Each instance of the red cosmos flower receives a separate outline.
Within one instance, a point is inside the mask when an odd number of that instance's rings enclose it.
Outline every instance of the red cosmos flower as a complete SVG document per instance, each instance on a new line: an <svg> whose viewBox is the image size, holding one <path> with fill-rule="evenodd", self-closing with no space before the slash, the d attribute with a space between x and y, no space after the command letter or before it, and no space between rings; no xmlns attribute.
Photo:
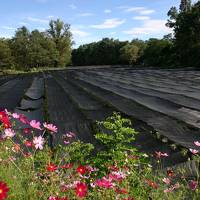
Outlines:
<svg viewBox="0 0 200 200"><path fill-rule="evenodd" d="M63 169L71 169L73 167L73 163L68 163L70 164L65 164L60 167Z"/></svg>
<svg viewBox="0 0 200 200"><path fill-rule="evenodd" d="M81 165L75 170L82 175L84 175L86 172L86 168L83 166Z"/></svg>
<svg viewBox="0 0 200 200"><path fill-rule="evenodd" d="M20 144L16 144L13 146L13 150L17 153L21 150Z"/></svg>
<svg viewBox="0 0 200 200"><path fill-rule="evenodd" d="M87 193L87 185L84 183L77 183L75 190L76 188L76 195L81 198L85 197Z"/></svg>
<svg viewBox="0 0 200 200"><path fill-rule="evenodd" d="M57 166L55 164L51 163L50 164L46 166L46 168L47 170L52 172L56 170L57 170Z"/></svg>
<svg viewBox="0 0 200 200"><path fill-rule="evenodd" d="M115 165L113 166L109 166L108 169L114 171L118 171L120 169Z"/></svg>
<svg viewBox="0 0 200 200"><path fill-rule="evenodd" d="M0 181L0 200L3 200L7 198L7 194L9 190L8 186L3 182Z"/></svg>
<svg viewBox="0 0 200 200"><path fill-rule="evenodd" d="M155 189L159 188L158 187L158 185L152 181L151 180L147 180L146 178L145 182L150 186Z"/></svg>
<svg viewBox="0 0 200 200"><path fill-rule="evenodd" d="M24 152L26 153L23 153L23 156L27 158L31 156L32 156L32 154L28 152Z"/></svg>
<svg viewBox="0 0 200 200"><path fill-rule="evenodd" d="M5 117L7 116L5 111L0 111L0 120L1 120Z"/></svg>
<svg viewBox="0 0 200 200"><path fill-rule="evenodd" d="M31 129L29 128L24 128L23 131L24 134L29 134L31 131Z"/></svg>
<svg viewBox="0 0 200 200"><path fill-rule="evenodd" d="M21 114L19 115L19 119L22 123L26 124L29 124L29 121L25 115Z"/></svg>
<svg viewBox="0 0 200 200"><path fill-rule="evenodd" d="M173 170L169 169L167 170L167 174L169 177L173 177L174 175L174 174Z"/></svg>
<svg viewBox="0 0 200 200"><path fill-rule="evenodd" d="M3 124L4 128L9 129L7 128L11 128L11 123L8 117L9 116L6 116L2 118L1 121Z"/></svg>
<svg viewBox="0 0 200 200"><path fill-rule="evenodd" d="M32 147L33 145L31 141L26 140L24 143L26 146L27 147Z"/></svg>
<svg viewBox="0 0 200 200"><path fill-rule="evenodd" d="M127 190L125 188L121 188L123 189L116 188L115 191L117 194L128 194Z"/></svg>

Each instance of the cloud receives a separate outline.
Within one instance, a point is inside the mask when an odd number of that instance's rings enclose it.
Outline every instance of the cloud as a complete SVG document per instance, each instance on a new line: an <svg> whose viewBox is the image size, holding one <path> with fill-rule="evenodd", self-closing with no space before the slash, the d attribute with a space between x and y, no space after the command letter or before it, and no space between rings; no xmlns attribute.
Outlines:
<svg viewBox="0 0 200 200"><path fill-rule="evenodd" d="M138 12L142 15L146 15L151 14L155 12L155 10L147 9L146 10L142 10Z"/></svg>
<svg viewBox="0 0 200 200"><path fill-rule="evenodd" d="M19 22L19 25L25 26L30 25L28 23L24 22Z"/></svg>
<svg viewBox="0 0 200 200"><path fill-rule="evenodd" d="M148 16L136 16L131 19L138 20L150 20L150 17Z"/></svg>
<svg viewBox="0 0 200 200"><path fill-rule="evenodd" d="M72 34L77 37L86 37L90 35L90 33L86 32L81 30L76 27L72 27L71 30Z"/></svg>
<svg viewBox="0 0 200 200"><path fill-rule="evenodd" d="M91 26L92 28L101 29L108 29L115 28L125 23L126 20L121 20L117 18L113 18L111 19L106 19L102 24L92 25Z"/></svg>
<svg viewBox="0 0 200 200"><path fill-rule="evenodd" d="M138 13L142 15L146 15L151 14L155 12L155 10L146 8L147 7L136 7L124 6L121 6L117 7L117 8L122 10L127 13L134 12Z"/></svg>
<svg viewBox="0 0 200 200"><path fill-rule="evenodd" d="M145 7L128 7L123 10L126 12L138 12L142 11L146 9Z"/></svg>
<svg viewBox="0 0 200 200"><path fill-rule="evenodd" d="M153 35L166 34L170 32L170 30L169 28L165 26L166 22L165 20L145 20L143 25L140 27L136 27L129 30L123 31L123 33L130 35L134 37L137 37L147 35Z"/></svg>
<svg viewBox="0 0 200 200"><path fill-rule="evenodd" d="M113 12L109 9L105 9L104 12L105 13L109 14L109 13Z"/></svg>
<svg viewBox="0 0 200 200"><path fill-rule="evenodd" d="M73 10L77 9L77 6L73 4L70 4L69 7L70 8Z"/></svg>
<svg viewBox="0 0 200 200"><path fill-rule="evenodd" d="M93 16L95 14L91 13L81 13L76 15L79 17L84 17Z"/></svg>
<svg viewBox="0 0 200 200"><path fill-rule="evenodd" d="M46 29L43 27L37 27L36 29L42 32L44 32Z"/></svg>
<svg viewBox="0 0 200 200"><path fill-rule="evenodd" d="M8 26L1 26L2 29L11 30L16 30L16 28Z"/></svg>
<svg viewBox="0 0 200 200"><path fill-rule="evenodd" d="M115 35L117 33L115 32L110 32L110 35Z"/></svg>
<svg viewBox="0 0 200 200"><path fill-rule="evenodd" d="M29 17L28 16L27 20L32 22L36 22L44 24L48 24L50 22L48 21L50 20L37 18Z"/></svg>
<svg viewBox="0 0 200 200"><path fill-rule="evenodd" d="M50 15L45 18L52 19L56 16Z"/></svg>

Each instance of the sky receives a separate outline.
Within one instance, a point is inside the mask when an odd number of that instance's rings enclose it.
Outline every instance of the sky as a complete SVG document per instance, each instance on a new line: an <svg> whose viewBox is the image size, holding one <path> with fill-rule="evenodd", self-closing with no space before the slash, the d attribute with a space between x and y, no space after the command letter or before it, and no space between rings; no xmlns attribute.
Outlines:
<svg viewBox="0 0 200 200"><path fill-rule="evenodd" d="M75 48L82 44L88 43L100 40L106 37L122 40L130 40L137 38L145 40L152 37L157 38L161 38L172 31L165 26L167 19L167 11L173 6L179 7L180 0L70 0L5 0L0 3L0 37L11 38L15 33L16 29L22 26L26 26L30 30L36 29L43 31L47 29L50 20L59 18L66 23L71 24L71 31L73 34L73 39L75 42Z"/></svg>

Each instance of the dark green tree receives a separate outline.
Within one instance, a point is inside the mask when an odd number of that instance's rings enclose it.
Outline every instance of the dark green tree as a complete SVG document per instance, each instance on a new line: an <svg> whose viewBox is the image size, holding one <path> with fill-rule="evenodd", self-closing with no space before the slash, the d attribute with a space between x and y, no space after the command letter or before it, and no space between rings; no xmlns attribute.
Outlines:
<svg viewBox="0 0 200 200"><path fill-rule="evenodd" d="M13 58L11 54L11 50L9 46L9 40L7 39L0 38L0 70L2 69L9 68L13 67Z"/></svg>
<svg viewBox="0 0 200 200"><path fill-rule="evenodd" d="M147 46L145 50L144 51L144 64L148 66L157 67L170 67L174 61L172 59L172 55L173 43L169 40L163 39L161 40L152 38L147 41Z"/></svg>
<svg viewBox="0 0 200 200"><path fill-rule="evenodd" d="M54 67L54 62L57 57L58 57L58 53L54 42L45 35L46 34L38 31L39 30L35 30L31 32L30 37L30 42L29 61L29 66L37 68L38 67Z"/></svg>
<svg viewBox="0 0 200 200"><path fill-rule="evenodd" d="M179 8L181 12L186 12L190 11L191 7L191 0L181 0L180 7L181 8Z"/></svg>
<svg viewBox="0 0 200 200"><path fill-rule="evenodd" d="M127 41L123 42L121 42L121 41L108 38L104 38L100 41L84 45L81 45L78 49L74 49L72 53L72 61L74 65L112 65L121 64L122 62L120 59L120 51L121 47L122 47L128 43Z"/></svg>
<svg viewBox="0 0 200 200"><path fill-rule="evenodd" d="M54 66L57 67L63 67L71 63L71 48L73 43L72 42L72 35L70 31L70 25L68 24L66 24L59 19L56 20L51 20L49 24L49 28L47 31L49 38L51 38L54 42L56 46L56 51L57 49L58 54L57 58L54 61Z"/></svg>
<svg viewBox="0 0 200 200"><path fill-rule="evenodd" d="M12 54L14 58L16 65L19 68L25 68L27 71L29 68L29 60L30 42L30 33L28 29L24 26L22 27L17 29L17 30L14 37L13 38L11 44Z"/></svg>
<svg viewBox="0 0 200 200"><path fill-rule="evenodd" d="M176 58L181 66L188 67L199 67L200 65L200 61L199 57L200 53L200 19L200 1L197 2L197 3L193 5L189 11L185 12L181 11L180 13L176 13L176 17L174 19L174 13L169 13L169 16L171 20L173 17L173 22L170 27L173 28L174 32L174 45L176 50L176 54L177 54Z"/></svg>

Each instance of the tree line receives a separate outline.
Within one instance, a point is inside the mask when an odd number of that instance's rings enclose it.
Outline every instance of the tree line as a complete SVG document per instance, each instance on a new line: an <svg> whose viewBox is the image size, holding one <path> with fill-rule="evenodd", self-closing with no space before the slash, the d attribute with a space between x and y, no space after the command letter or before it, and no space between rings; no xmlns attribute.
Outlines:
<svg viewBox="0 0 200 200"><path fill-rule="evenodd" d="M0 38L0 69L7 68L12 68L28 70L32 68L47 67L63 67L68 65L71 63L72 39L72 35L70 31L70 25L65 23L58 19L59 20L51 20L49 24L49 28L43 32L38 31L40 30L34 30L30 32L27 27L24 26L20 28L18 28L13 38L11 39Z"/></svg>
<svg viewBox="0 0 200 200"><path fill-rule="evenodd" d="M76 49L72 49L73 42L69 24L66 24L60 20L50 20L49 27L44 33L37 30L30 31L24 26L18 29L17 30L13 38L10 39L0 38L0 69L7 68L16 68L28 70L32 68L47 67L64 67L70 64L77 65L115 65L119 64L128 65L134 65L160 67L200 67L200 1L199 1L192 5L190 0L181 0L180 6L179 8L173 7L169 10L167 26L172 29L172 34L166 35L161 39L151 38L145 41L137 39L133 39L132 41L121 41L110 38L105 38L100 41L82 45Z"/></svg>
<svg viewBox="0 0 200 200"><path fill-rule="evenodd" d="M78 48L72 51L72 61L74 65L108 65L123 64L148 66L159 67L200 67L200 6L200 1L192 5L190 0L181 0L180 8L173 7L169 10L168 15L169 19L166 25L167 26L172 29L173 34L166 35L161 39L150 38L149 40L145 41L135 39L130 42L128 41L120 42L122 41L106 38L105 38L98 42L94 42L89 44L82 45Z"/></svg>

